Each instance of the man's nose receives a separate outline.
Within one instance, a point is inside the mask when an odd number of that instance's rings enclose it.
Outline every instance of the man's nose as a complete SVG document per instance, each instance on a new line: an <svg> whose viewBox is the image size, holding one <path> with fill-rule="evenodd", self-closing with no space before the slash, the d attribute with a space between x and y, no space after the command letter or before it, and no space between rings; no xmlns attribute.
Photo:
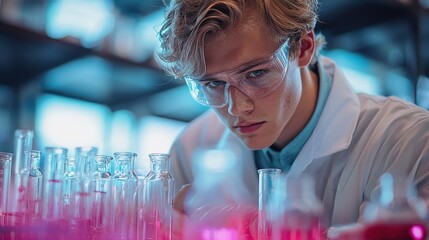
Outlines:
<svg viewBox="0 0 429 240"><path fill-rule="evenodd" d="M228 91L228 113L235 116L238 116L247 114L253 111L254 107L254 105L253 100L238 88L230 85Z"/></svg>

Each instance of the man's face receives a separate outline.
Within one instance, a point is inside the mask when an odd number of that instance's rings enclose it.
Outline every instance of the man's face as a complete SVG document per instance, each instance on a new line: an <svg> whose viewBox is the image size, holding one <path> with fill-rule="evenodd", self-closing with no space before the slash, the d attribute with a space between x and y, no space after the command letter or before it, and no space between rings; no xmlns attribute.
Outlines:
<svg viewBox="0 0 429 240"><path fill-rule="evenodd" d="M300 74L296 61L290 60L280 85L267 95L257 98L250 97L235 86L231 85L228 90L229 100L225 107L214 109L221 121L250 149L262 149L270 146L276 143L288 130L287 126L296 109L301 96L302 87ZM214 38L206 43L205 48L206 74L210 75L224 72L256 60L273 53L279 48L280 44L271 39L266 29L260 21L253 21L251 25L240 23L235 26L231 31ZM231 81L227 79L219 79L227 82Z"/></svg>

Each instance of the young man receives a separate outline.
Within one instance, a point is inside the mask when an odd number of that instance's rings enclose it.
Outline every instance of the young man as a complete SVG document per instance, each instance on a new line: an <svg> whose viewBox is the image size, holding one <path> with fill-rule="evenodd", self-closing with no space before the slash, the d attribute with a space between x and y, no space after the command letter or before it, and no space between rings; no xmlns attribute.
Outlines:
<svg viewBox="0 0 429 240"><path fill-rule="evenodd" d="M173 76L185 80L193 97L200 103L212 107L209 111L190 123L175 142L171 150L173 156L172 171L178 187L192 182L194 174L191 167L192 154L196 149L219 144L239 143L243 148L241 177L257 203L258 183L257 168L279 168L291 174L303 174L312 176L316 181L316 194L322 203L330 225L334 226L356 222L362 217L362 212L371 195L379 191L377 180L385 172L403 174L413 179L421 196L429 202L429 113L425 110L394 97L388 98L355 93L341 71L332 60L317 55L323 44L323 37L314 35L314 27L317 20L317 0L205 0L173 0L168 10L166 20L160 32L162 47L160 58L167 63L164 68ZM181 209L180 203L175 207Z"/></svg>

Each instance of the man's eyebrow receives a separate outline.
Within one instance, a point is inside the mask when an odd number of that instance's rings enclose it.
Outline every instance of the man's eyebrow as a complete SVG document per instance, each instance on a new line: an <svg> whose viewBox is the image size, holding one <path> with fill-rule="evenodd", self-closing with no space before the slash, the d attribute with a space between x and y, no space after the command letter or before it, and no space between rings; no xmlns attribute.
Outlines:
<svg viewBox="0 0 429 240"><path fill-rule="evenodd" d="M259 65L264 64L270 61L271 59L271 58L269 59L263 59L257 60L247 63L246 63L241 66L240 65L240 70L236 72L240 74L249 70Z"/></svg>
<svg viewBox="0 0 429 240"><path fill-rule="evenodd" d="M249 70L259 65L264 64L265 64L271 61L271 58L262 58L264 59L260 59L252 60L232 69L224 71L225 72L235 72L239 74L240 74ZM199 81L203 81L218 80L216 77L216 75L222 74L222 72L220 73L216 73L204 76L199 79ZM239 69L240 70L235 70L235 69Z"/></svg>
<svg viewBox="0 0 429 240"><path fill-rule="evenodd" d="M198 78L198 82L212 81L216 81L220 80L214 76L217 74L212 74L214 75L210 75L204 76L199 79Z"/></svg>

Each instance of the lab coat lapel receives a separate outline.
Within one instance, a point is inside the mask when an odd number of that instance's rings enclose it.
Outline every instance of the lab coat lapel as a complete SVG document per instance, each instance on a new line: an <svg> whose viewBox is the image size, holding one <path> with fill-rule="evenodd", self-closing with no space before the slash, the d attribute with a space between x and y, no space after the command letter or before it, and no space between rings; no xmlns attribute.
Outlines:
<svg viewBox="0 0 429 240"><path fill-rule="evenodd" d="M325 74L333 79L330 93L325 106L318 122L312 134L300 152L291 168L290 173L299 174L303 172L308 165L312 163L315 159L319 159L345 149L349 146L358 120L360 107L359 99L353 91L351 86L342 72L332 61L322 56L318 74Z"/></svg>

